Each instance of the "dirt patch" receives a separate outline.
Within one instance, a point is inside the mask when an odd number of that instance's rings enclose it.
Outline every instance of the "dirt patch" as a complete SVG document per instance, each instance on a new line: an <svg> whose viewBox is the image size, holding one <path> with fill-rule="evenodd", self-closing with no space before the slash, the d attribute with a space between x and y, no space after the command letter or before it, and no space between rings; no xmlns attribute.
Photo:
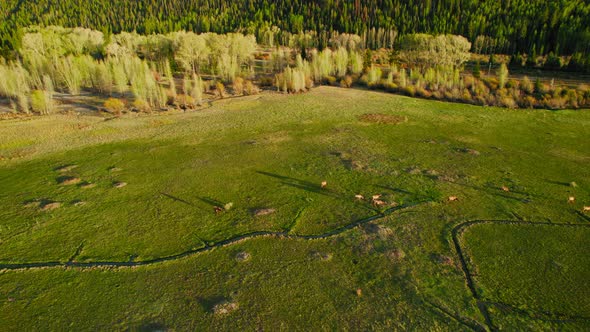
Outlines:
<svg viewBox="0 0 590 332"><path fill-rule="evenodd" d="M261 209L257 209L253 210L253 214L256 216L263 216L272 214L276 212L276 209L270 208L263 208Z"/></svg>
<svg viewBox="0 0 590 332"><path fill-rule="evenodd" d="M23 205L26 208L38 208L43 203L39 200L29 200L24 202Z"/></svg>
<svg viewBox="0 0 590 332"><path fill-rule="evenodd" d="M62 173L65 173L70 171L78 167L78 165L72 164L71 165L67 165L61 166L55 169L55 171Z"/></svg>
<svg viewBox="0 0 590 332"><path fill-rule="evenodd" d="M437 263L440 264L448 266L455 266L455 264L453 258L445 255L439 254L432 254L431 257L432 260Z"/></svg>
<svg viewBox="0 0 590 332"><path fill-rule="evenodd" d="M213 313L217 315L225 315L230 313L234 311L239 307L237 302L224 300L214 305L212 309Z"/></svg>
<svg viewBox="0 0 590 332"><path fill-rule="evenodd" d="M128 185L127 184L126 182L115 182L113 185L113 187L118 188L122 188Z"/></svg>
<svg viewBox="0 0 590 332"><path fill-rule="evenodd" d="M57 202L48 202L44 203L41 203L40 206L41 210L44 211L49 211L54 210L61 207L61 203Z"/></svg>
<svg viewBox="0 0 590 332"><path fill-rule="evenodd" d="M462 153L471 154L469 155L479 156L480 154L480 152L476 150L468 148L458 148L457 151Z"/></svg>
<svg viewBox="0 0 590 332"><path fill-rule="evenodd" d="M58 184L63 185L72 185L79 184L81 181L81 179L77 177L69 176L64 176L57 178L57 180Z"/></svg>
<svg viewBox="0 0 590 332"><path fill-rule="evenodd" d="M96 184L94 183L85 182L80 184L80 188L85 189L90 189L96 187Z"/></svg>
<svg viewBox="0 0 590 332"><path fill-rule="evenodd" d="M240 262L248 261L250 259L251 255L249 253L245 252L239 252L235 255L235 259Z"/></svg>
<svg viewBox="0 0 590 332"><path fill-rule="evenodd" d="M371 123L386 124L398 124L403 123L408 121L407 117L403 116L383 114L379 113L370 113L359 116L359 120L363 122Z"/></svg>
<svg viewBox="0 0 590 332"><path fill-rule="evenodd" d="M405 252L401 249L392 249L387 253L387 257L392 261L394 262L398 262L402 260L405 256Z"/></svg>
<svg viewBox="0 0 590 332"><path fill-rule="evenodd" d="M122 171L122 169L117 167L112 167L108 169L110 173L111 172L118 172Z"/></svg>

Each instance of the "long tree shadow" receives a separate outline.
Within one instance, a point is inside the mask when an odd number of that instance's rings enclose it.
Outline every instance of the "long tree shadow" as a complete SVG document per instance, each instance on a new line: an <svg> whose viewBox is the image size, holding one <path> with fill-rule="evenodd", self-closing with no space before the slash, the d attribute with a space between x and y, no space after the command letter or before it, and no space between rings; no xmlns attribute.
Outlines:
<svg viewBox="0 0 590 332"><path fill-rule="evenodd" d="M198 197L199 200L213 207L221 207L225 205L226 204L222 202L208 197Z"/></svg>
<svg viewBox="0 0 590 332"><path fill-rule="evenodd" d="M335 198L343 198L337 194L326 188L322 188L320 184L285 176L263 171L256 171L256 173L263 175L281 180L282 184L295 188L322 195Z"/></svg>
<svg viewBox="0 0 590 332"><path fill-rule="evenodd" d="M160 194L175 201L179 202L192 206L194 206L194 204L190 202L172 195L162 192Z"/></svg>
<svg viewBox="0 0 590 332"><path fill-rule="evenodd" d="M517 201L523 203L531 203L531 197L546 198L545 196L539 195L534 194L521 191L516 191L512 190L508 192L503 192L502 188L491 186L479 186L462 183L457 182L453 181L445 181L445 182L464 187L484 192L491 195L500 197L511 200ZM515 197L514 194L525 196L523 197Z"/></svg>

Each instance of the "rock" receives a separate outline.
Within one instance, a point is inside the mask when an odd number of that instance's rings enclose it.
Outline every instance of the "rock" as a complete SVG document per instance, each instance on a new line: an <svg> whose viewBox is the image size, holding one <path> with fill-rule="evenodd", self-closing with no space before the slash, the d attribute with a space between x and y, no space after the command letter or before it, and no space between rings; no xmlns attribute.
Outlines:
<svg viewBox="0 0 590 332"><path fill-rule="evenodd" d="M236 260L240 262L246 261L250 259L251 255L249 253L245 252L238 252L235 257Z"/></svg>
<svg viewBox="0 0 590 332"><path fill-rule="evenodd" d="M272 214L276 212L276 210L272 208L264 208L262 209L258 209L254 210L254 215L257 216L263 216Z"/></svg>
<svg viewBox="0 0 590 332"><path fill-rule="evenodd" d="M214 314L219 315L223 315L228 314L234 311L238 308L238 303L225 300L215 305L212 310Z"/></svg>
<svg viewBox="0 0 590 332"><path fill-rule="evenodd" d="M128 185L127 184L126 182L117 182L112 185L116 188L122 188Z"/></svg>

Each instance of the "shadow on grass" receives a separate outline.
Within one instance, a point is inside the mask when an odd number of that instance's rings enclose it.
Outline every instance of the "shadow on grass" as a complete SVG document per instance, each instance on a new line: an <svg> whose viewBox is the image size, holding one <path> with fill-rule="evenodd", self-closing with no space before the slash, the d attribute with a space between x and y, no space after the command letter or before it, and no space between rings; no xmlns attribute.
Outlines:
<svg viewBox="0 0 590 332"><path fill-rule="evenodd" d="M307 181L285 176L263 171L256 171L256 173L263 175L281 180L282 184L309 192L331 197L336 198L341 198L340 195L330 191L329 189L322 188L320 184L318 184Z"/></svg>
<svg viewBox="0 0 590 332"><path fill-rule="evenodd" d="M503 192L502 188L491 186L480 186L472 185L451 181L445 181L448 183L472 189L486 193L495 196L524 203L531 203L531 197L536 197L545 198L542 196L533 194L525 192L512 190L508 192ZM516 197L510 194L514 194L526 196L527 197Z"/></svg>
<svg viewBox="0 0 590 332"><path fill-rule="evenodd" d="M199 200L213 207L221 207L225 205L226 204L222 202L208 197L198 197Z"/></svg>
<svg viewBox="0 0 590 332"><path fill-rule="evenodd" d="M192 206L194 206L194 204L190 202L172 195L162 192L160 194L175 201L179 202Z"/></svg>

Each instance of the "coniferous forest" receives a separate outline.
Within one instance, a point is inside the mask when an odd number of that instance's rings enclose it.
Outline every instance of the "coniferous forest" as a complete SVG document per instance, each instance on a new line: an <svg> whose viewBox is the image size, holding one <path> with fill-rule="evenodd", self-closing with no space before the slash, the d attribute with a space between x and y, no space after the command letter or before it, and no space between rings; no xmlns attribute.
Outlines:
<svg viewBox="0 0 590 332"><path fill-rule="evenodd" d="M141 34L164 33L182 30L219 33L236 32L255 34L259 40L269 30L289 32L313 31L330 33L334 31L364 35L372 46L381 47L379 40L388 40L382 36L395 32L400 35L413 33L448 34L462 35L469 39L475 52L515 54L522 53L543 55L552 52L560 55L587 54L590 50L590 2L582 0L407 0L346 0L282 1L260 0L229 1L225 0L139 0L135 1L119 0L41 0L37 1L5 0L0 3L0 43L5 57L18 47L23 28L32 25L59 25L69 27L85 27L100 30L107 34L125 31L136 31ZM280 33L275 35L279 44Z"/></svg>

